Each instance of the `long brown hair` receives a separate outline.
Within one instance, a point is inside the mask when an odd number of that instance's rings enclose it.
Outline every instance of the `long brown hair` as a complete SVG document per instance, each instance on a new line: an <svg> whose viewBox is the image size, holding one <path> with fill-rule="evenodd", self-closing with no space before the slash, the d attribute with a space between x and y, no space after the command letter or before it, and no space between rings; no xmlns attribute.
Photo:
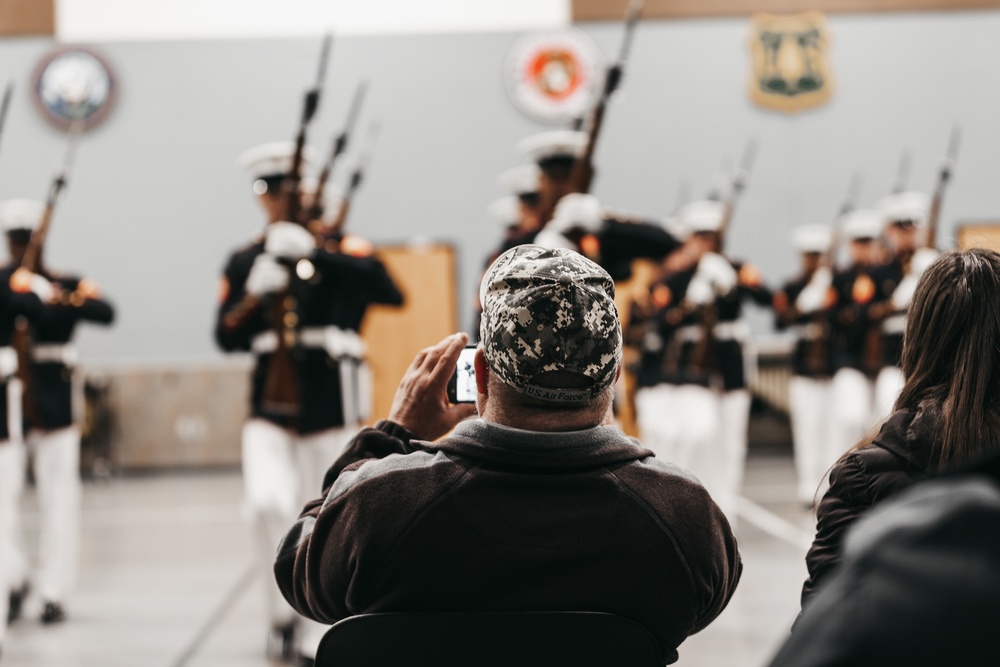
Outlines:
<svg viewBox="0 0 1000 667"><path fill-rule="evenodd" d="M931 466L936 469L948 468L975 460L1000 443L1000 254L990 250L974 249L946 252L934 261L921 278L909 307L901 364L906 381L894 409L916 410L923 401L931 401L939 407L941 419L933 438Z"/></svg>

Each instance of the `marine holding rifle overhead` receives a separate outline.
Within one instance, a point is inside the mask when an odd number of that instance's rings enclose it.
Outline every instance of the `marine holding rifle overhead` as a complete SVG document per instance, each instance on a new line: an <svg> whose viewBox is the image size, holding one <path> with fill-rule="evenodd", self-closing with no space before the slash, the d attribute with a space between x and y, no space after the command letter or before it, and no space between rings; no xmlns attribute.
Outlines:
<svg viewBox="0 0 1000 667"><path fill-rule="evenodd" d="M659 223L606 209L590 192L595 174L594 156L609 102L621 82L642 3L632 0L625 18L625 31L618 59L606 72L602 89L586 119L586 130L555 130L527 137L518 144L518 149L531 157L538 168L537 206L532 216L537 223L523 224L519 234L508 235L499 253L521 244L532 243L551 248L567 248L580 252L606 269L615 281L631 277L632 261L639 258L662 259L679 246L678 240Z"/></svg>
<svg viewBox="0 0 1000 667"><path fill-rule="evenodd" d="M224 271L215 334L218 345L227 352L251 351L257 359L252 375L250 416L243 429L242 462L247 508L256 542L258 561L268 589L268 611L271 627L268 649L273 657L292 658L297 651L310 658L321 633L314 629L295 641L297 618L278 593L269 570L274 552L307 493L321 485L323 472L369 415L371 386L363 344L358 332L369 303L401 304L404 298L369 243L350 235L311 232L302 224L286 220L288 195L286 184L296 146L281 142L256 147L241 155L240 163L253 179L254 190L267 215L268 227L231 255ZM286 348L293 401L289 404L275 400L270 387L282 344ZM308 167L315 152L305 146L303 164Z"/></svg>
<svg viewBox="0 0 1000 667"><path fill-rule="evenodd" d="M0 318L3 330L0 334L8 362L4 371L9 380L5 393L5 423L8 441L0 443L3 495L4 532L0 546L5 552L7 582L11 589L7 617L15 621L30 589L42 605L41 621L49 625L66 619L65 602L76 580L80 523L80 489L79 468L80 443L78 386L73 378L78 356L71 340L80 321L110 324L115 316L113 308L92 280L51 270L43 260L43 241L64 176L60 176L47 203L31 200L8 200L0 203L0 223L6 234L11 261L0 270L0 302L6 312ZM23 491L25 459L30 451L40 513L38 565L32 577L20 542L13 535L17 525L17 504Z"/></svg>

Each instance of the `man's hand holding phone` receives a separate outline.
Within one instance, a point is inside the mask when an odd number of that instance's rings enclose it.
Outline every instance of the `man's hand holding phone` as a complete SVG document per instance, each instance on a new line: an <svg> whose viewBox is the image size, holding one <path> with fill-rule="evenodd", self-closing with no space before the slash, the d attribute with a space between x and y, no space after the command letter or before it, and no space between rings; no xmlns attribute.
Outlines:
<svg viewBox="0 0 1000 667"><path fill-rule="evenodd" d="M434 440L446 434L464 419L477 413L475 405L468 403L453 403L449 401L447 389L449 382L455 374L456 367L469 339L464 332L449 336L437 344L419 352L404 375L397 390L388 419L410 431L417 439Z"/></svg>

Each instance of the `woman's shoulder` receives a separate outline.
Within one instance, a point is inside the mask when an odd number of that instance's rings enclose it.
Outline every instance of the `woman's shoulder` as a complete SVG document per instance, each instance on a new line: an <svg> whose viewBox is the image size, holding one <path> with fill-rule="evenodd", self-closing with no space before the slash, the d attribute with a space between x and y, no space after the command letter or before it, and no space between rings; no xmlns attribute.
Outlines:
<svg viewBox="0 0 1000 667"><path fill-rule="evenodd" d="M858 483L863 483L873 502L913 483L922 474L926 457L920 442L910 438L886 437L884 429L872 442L851 452L844 460L846 473L856 477Z"/></svg>

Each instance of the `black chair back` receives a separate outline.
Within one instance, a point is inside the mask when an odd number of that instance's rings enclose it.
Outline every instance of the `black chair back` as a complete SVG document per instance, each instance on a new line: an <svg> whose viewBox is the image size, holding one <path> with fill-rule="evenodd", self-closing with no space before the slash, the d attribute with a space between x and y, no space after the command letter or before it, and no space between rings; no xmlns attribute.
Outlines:
<svg viewBox="0 0 1000 667"><path fill-rule="evenodd" d="M341 620L326 633L317 652L315 667L414 667L424 665L439 667L556 667L562 665L577 667L662 667L664 662L655 638L649 630L634 621L612 614L593 612L519 612L515 613L387 613L358 615Z"/></svg>

